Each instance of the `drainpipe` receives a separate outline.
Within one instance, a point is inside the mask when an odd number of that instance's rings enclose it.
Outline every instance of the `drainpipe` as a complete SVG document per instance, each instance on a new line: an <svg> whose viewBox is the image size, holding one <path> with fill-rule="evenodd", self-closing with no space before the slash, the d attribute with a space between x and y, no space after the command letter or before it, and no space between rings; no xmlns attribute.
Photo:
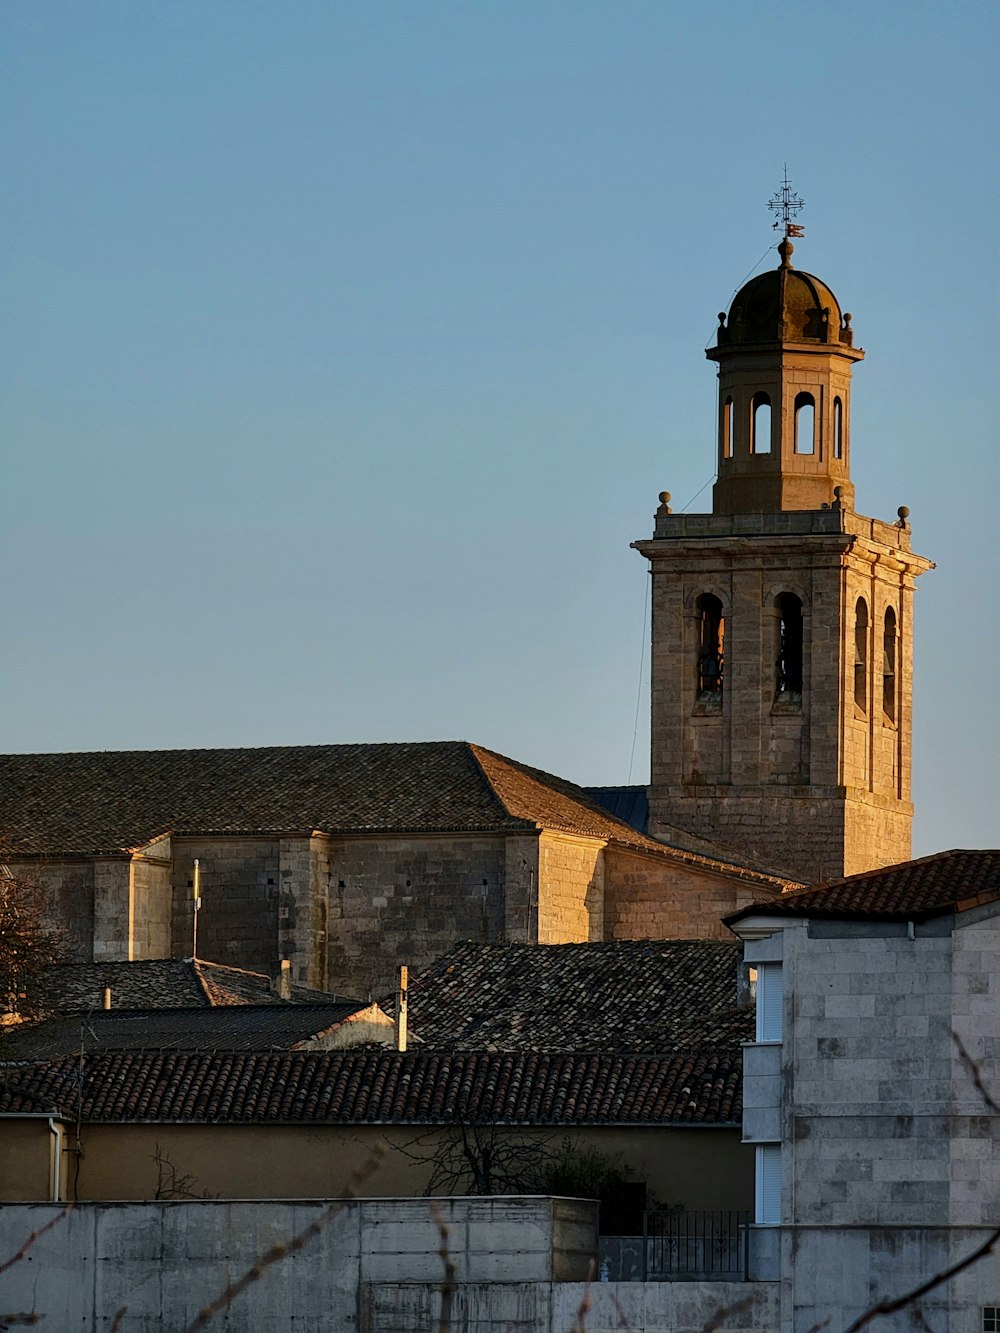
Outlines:
<svg viewBox="0 0 1000 1333"><path fill-rule="evenodd" d="M399 984L397 1000L396 1025L396 1050L404 1053L407 1048L408 989L408 968L404 965L399 968Z"/></svg>
<svg viewBox="0 0 1000 1333"><path fill-rule="evenodd" d="M63 1150L63 1134L62 1125L52 1116L48 1116L48 1125L50 1136L50 1193L52 1202L62 1202L60 1183L62 1154Z"/></svg>

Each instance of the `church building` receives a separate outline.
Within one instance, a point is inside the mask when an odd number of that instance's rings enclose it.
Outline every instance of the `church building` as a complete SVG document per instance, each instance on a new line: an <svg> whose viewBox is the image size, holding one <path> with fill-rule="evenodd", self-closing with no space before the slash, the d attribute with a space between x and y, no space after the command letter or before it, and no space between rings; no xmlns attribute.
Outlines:
<svg viewBox="0 0 1000 1333"><path fill-rule="evenodd" d="M787 891L909 858L913 604L914 580L933 565L911 551L907 509L890 523L857 514L851 477L851 370L862 358L850 320L827 285L794 266L787 201L779 267L750 279L737 294L707 355L718 366L717 477L711 514L674 514L663 492L652 538L633 544L650 563L652 578L652 757L650 789L586 789L461 742L22 756L0 758L0 846L15 875L37 879L80 959L111 962L197 954L220 963L273 971L288 961L299 984L361 994L388 988L399 964L424 967L459 939L528 944L726 936L722 916Z"/></svg>
<svg viewBox="0 0 1000 1333"><path fill-rule="evenodd" d="M907 508L892 523L857 514L851 477L851 370L865 355L856 344L851 319L823 281L794 267L787 210L778 267L748 280L719 319L716 341L706 354L718 366L717 473L711 514L674 514L664 491L651 539L632 543L650 562L652 599L650 834L676 825L726 848L733 857L762 859L793 878L815 883L905 860L910 856L913 599L915 579L934 565L911 551Z"/></svg>

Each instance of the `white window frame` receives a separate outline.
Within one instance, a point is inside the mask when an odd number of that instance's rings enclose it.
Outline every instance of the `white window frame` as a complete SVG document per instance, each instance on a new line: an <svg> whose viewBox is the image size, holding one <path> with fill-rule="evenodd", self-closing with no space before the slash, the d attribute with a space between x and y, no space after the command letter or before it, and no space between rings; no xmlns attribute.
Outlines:
<svg viewBox="0 0 1000 1333"><path fill-rule="evenodd" d="M759 1226L774 1226L781 1224L781 1143L757 1144L755 1155L755 1224Z"/></svg>
<svg viewBox="0 0 1000 1333"><path fill-rule="evenodd" d="M756 964L757 974L755 990L756 1008L756 1020L755 1041L759 1044L781 1043L783 1036L783 971L781 962L764 962Z"/></svg>

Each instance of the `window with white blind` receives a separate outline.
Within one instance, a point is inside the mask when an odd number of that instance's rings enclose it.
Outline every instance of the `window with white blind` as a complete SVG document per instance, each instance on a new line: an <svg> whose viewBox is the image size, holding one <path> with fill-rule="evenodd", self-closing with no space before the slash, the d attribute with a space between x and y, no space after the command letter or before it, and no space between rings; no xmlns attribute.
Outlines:
<svg viewBox="0 0 1000 1333"><path fill-rule="evenodd" d="M755 1224L760 1225L779 1225L781 1220L780 1196L781 1176L781 1151L780 1144L759 1144L756 1149L755 1198Z"/></svg>
<svg viewBox="0 0 1000 1333"><path fill-rule="evenodd" d="M756 1041L761 1043L770 1042L780 1042L782 1038L782 967L780 963L768 962L757 965L756 996Z"/></svg>

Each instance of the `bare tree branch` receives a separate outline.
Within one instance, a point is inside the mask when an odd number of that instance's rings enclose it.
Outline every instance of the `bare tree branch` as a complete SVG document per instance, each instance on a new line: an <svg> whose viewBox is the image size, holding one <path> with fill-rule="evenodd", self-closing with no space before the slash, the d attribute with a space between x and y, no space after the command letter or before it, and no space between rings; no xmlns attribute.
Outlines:
<svg viewBox="0 0 1000 1333"><path fill-rule="evenodd" d="M987 1107L995 1114L1000 1114L1000 1106L986 1087L982 1079L979 1065L967 1050L957 1032L952 1031L952 1037L957 1047L959 1056L976 1089Z"/></svg>
<svg viewBox="0 0 1000 1333"><path fill-rule="evenodd" d="M589 1263L588 1272L581 1301L577 1311L571 1333L586 1333L586 1317L593 1304L591 1289L596 1269L596 1261L592 1258Z"/></svg>
<svg viewBox="0 0 1000 1333"><path fill-rule="evenodd" d="M882 1301L868 1310L846 1329L844 1333L856 1333L869 1324L878 1316L897 1312L918 1301L930 1292L947 1282L991 1252L1000 1240L1000 1227L987 1238L981 1246L951 1267L938 1273L915 1289L895 1299Z"/></svg>
<svg viewBox="0 0 1000 1333"><path fill-rule="evenodd" d="M341 1198L324 1210L322 1214L301 1232L285 1242L277 1244L260 1256L241 1278L230 1284L218 1297L203 1308L187 1328L186 1333L193 1333L207 1326L216 1315L225 1309L248 1287L261 1278L268 1268L288 1255L301 1250L344 1210L348 1201L356 1197L360 1187L375 1171L385 1151L383 1145L376 1145L368 1157L352 1174Z"/></svg>
<svg viewBox="0 0 1000 1333"><path fill-rule="evenodd" d="M450 1255L449 1246L450 1231L440 1205L435 1202L430 1205L431 1214L439 1232L440 1242L438 1253L444 1268L444 1276L441 1286L441 1310L438 1329L438 1333L450 1333L452 1308L456 1282L456 1266Z"/></svg>
<svg viewBox="0 0 1000 1333"><path fill-rule="evenodd" d="M68 1203L60 1212L41 1227L31 1233L22 1245L18 1252L0 1266L0 1274L4 1273L17 1262L24 1259L31 1247L46 1233L66 1218L73 1209L73 1203ZM5 1316L9 1319L13 1317Z"/></svg>

